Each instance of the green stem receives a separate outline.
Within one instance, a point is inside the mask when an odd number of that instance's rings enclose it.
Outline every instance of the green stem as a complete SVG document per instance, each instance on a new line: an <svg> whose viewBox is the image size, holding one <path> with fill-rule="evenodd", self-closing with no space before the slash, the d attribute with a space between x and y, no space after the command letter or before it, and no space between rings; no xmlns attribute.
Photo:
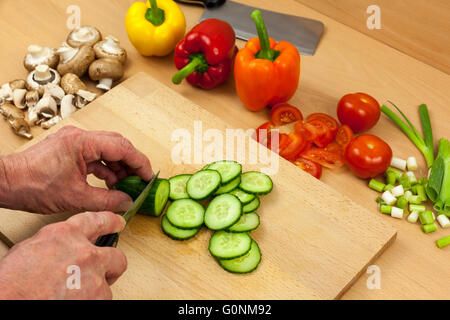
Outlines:
<svg viewBox="0 0 450 320"><path fill-rule="evenodd" d="M147 9L147 11L145 17L148 21L152 23L153 25L158 26L164 23L165 19L165 13L163 9L158 8L156 0L150 0L150 3L151 7Z"/></svg>
<svg viewBox="0 0 450 320"><path fill-rule="evenodd" d="M256 55L256 58L269 60L273 62L279 54L279 52L270 48L270 42L267 30L260 10L254 10L251 15L251 17L254 21L256 26L260 43L261 49Z"/></svg>
<svg viewBox="0 0 450 320"><path fill-rule="evenodd" d="M432 129L430 120L427 105L423 104L419 106L419 113L422 125L423 132L424 136L425 144L429 149L433 150L433 154L434 152L434 145Z"/></svg>
<svg viewBox="0 0 450 320"><path fill-rule="evenodd" d="M172 78L172 82L175 84L180 84L182 81L184 79L194 72L205 73L209 66L204 55L200 53L195 53L197 54L192 54L190 57L190 63L188 64L176 73Z"/></svg>

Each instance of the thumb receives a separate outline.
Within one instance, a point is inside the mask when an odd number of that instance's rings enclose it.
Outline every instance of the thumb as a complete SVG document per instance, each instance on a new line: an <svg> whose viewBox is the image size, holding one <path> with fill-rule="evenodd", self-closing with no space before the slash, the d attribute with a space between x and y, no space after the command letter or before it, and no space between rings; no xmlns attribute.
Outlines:
<svg viewBox="0 0 450 320"><path fill-rule="evenodd" d="M109 190L101 188L91 187L93 186L87 186L88 189L85 194L89 195L84 200L84 209L88 211L109 211L117 213L126 211L129 209L133 202L132 198L130 196L123 192L115 190Z"/></svg>

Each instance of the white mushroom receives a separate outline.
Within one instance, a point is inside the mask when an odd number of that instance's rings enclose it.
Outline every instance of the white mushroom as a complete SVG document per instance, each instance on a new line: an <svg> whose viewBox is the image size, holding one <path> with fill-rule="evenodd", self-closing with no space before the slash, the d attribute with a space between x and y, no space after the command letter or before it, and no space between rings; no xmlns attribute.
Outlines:
<svg viewBox="0 0 450 320"><path fill-rule="evenodd" d="M90 26L83 26L76 28L68 35L67 39L67 43L71 46L77 48L81 47L85 45L91 47L99 41L100 41L102 37L100 32L97 28Z"/></svg>
<svg viewBox="0 0 450 320"><path fill-rule="evenodd" d="M94 49L97 59L108 58L119 60L123 65L127 58L127 53L125 49L120 46L119 40L112 36L107 36L104 40L99 42L95 44Z"/></svg>
<svg viewBox="0 0 450 320"><path fill-rule="evenodd" d="M58 110L56 102L54 98L50 95L46 94L42 98L36 105L34 108L39 117L40 116L48 119L53 117L57 115Z"/></svg>
<svg viewBox="0 0 450 320"><path fill-rule="evenodd" d="M8 122L13 130L15 134L29 139L33 138L30 132L30 127L25 120L25 116L24 112L16 107L10 103L6 103L0 107L0 112L3 116Z"/></svg>
<svg viewBox="0 0 450 320"><path fill-rule="evenodd" d="M45 85L49 84L53 84L58 85L60 82L60 76L56 70L50 68L46 65L38 65L35 70L31 72L27 78L27 90L37 90L41 96L44 94Z"/></svg>
<svg viewBox="0 0 450 320"><path fill-rule="evenodd" d="M27 92L25 97L26 105L27 108L32 108L36 105L40 98L39 93L37 90L32 90Z"/></svg>
<svg viewBox="0 0 450 320"><path fill-rule="evenodd" d="M24 109L27 107L26 104L26 98L27 90L25 89L15 89L13 92L13 101L15 106L20 109Z"/></svg>
<svg viewBox="0 0 450 320"><path fill-rule="evenodd" d="M91 79L95 81L99 81L97 88L107 91L111 89L114 80L117 80L123 77L124 72L123 65L118 60L107 58L103 58L93 62L89 68L89 75Z"/></svg>
<svg viewBox="0 0 450 320"><path fill-rule="evenodd" d="M27 70L31 72L39 65L47 65L51 68L55 69L59 62L59 57L56 53L54 48L48 47L42 47L38 45L32 45L28 47L28 52L24 59L24 65Z"/></svg>
<svg viewBox="0 0 450 320"><path fill-rule="evenodd" d="M13 100L13 92L11 88L9 83L6 83L2 85L0 89L0 105L2 105Z"/></svg>
<svg viewBox="0 0 450 320"><path fill-rule="evenodd" d="M27 121L30 126L35 126L39 119L39 117L36 111L36 107L34 106L28 109L27 117Z"/></svg>
<svg viewBox="0 0 450 320"><path fill-rule="evenodd" d="M14 104L8 103L6 103L1 106L0 107L0 114L3 115L4 119L8 120L12 118L25 118L25 116L24 112L13 105Z"/></svg>
<svg viewBox="0 0 450 320"><path fill-rule="evenodd" d="M95 59L95 53L92 47L87 46L83 46L79 48L70 47L67 43L63 43L63 45L59 48L57 52L61 58L60 62L57 68L58 72L63 76L68 73L72 73L78 76L78 77L82 77L86 72L89 66Z"/></svg>
<svg viewBox="0 0 450 320"><path fill-rule="evenodd" d="M51 84L44 85L44 95L49 95L53 97L56 102L56 103L58 106L65 95L65 94L64 90L58 85L49 83Z"/></svg>
<svg viewBox="0 0 450 320"><path fill-rule="evenodd" d="M49 129L59 123L63 119L59 116L56 116L46 121L41 123L41 127L44 129Z"/></svg>
<svg viewBox="0 0 450 320"><path fill-rule="evenodd" d="M77 109L75 105L74 104L75 96L71 94L65 95L61 102L61 109L60 107L61 113L61 118L64 119L68 118L70 115L77 111Z"/></svg>
<svg viewBox="0 0 450 320"><path fill-rule="evenodd" d="M61 86L64 91L67 95L75 95L80 90L86 90L86 86L80 78L76 75L72 73L66 73L61 79Z"/></svg>
<svg viewBox="0 0 450 320"><path fill-rule="evenodd" d="M76 107L81 109L82 108L95 99L97 95L95 93L85 90L79 90L76 95L76 99L75 103Z"/></svg>
<svg viewBox="0 0 450 320"><path fill-rule="evenodd" d="M22 79L18 79L10 82L9 85L12 91L16 90L17 89L25 89L26 87L26 81Z"/></svg>

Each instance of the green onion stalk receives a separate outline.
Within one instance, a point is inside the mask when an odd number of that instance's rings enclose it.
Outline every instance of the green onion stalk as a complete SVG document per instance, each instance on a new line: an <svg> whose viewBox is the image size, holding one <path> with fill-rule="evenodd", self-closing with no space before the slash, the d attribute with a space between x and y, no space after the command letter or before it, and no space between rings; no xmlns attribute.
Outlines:
<svg viewBox="0 0 450 320"><path fill-rule="evenodd" d="M441 138L439 141L438 155L432 168L426 190L427 195L434 203L434 210L439 211L450 212L450 143L448 139Z"/></svg>

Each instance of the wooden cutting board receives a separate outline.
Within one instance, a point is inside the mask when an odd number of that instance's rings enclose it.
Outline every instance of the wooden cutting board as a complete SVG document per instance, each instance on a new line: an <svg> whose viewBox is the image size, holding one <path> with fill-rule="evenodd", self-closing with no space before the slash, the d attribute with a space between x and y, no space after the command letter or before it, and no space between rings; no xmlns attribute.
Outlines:
<svg viewBox="0 0 450 320"><path fill-rule="evenodd" d="M207 251L211 231L203 230L193 239L183 242L172 241L161 232L159 218L136 216L122 235L118 246L127 254L129 265L128 271L113 287L115 298L130 299L333 299L341 296L373 260L395 240L396 232L387 222L356 204L348 198L284 160L280 159L278 172L272 175L275 191L262 198L262 204L258 211L261 217L261 226L251 234L261 247L263 259L258 269L249 275L234 275L223 271ZM171 138L175 130L184 129L193 134L194 121L202 121L202 130L217 129L223 132L230 127L220 119L181 96L146 74L140 72L45 134L50 134L65 124L91 130L107 130L119 132L129 139L150 158L154 169L161 170L161 177L168 177L182 173L191 173L200 169L204 163L175 165L171 156L173 148L178 143ZM33 235L42 225L67 217L45 216L0 210L0 231L14 243ZM245 150L252 150L260 145L248 138ZM244 165L244 171L257 170L267 165ZM26 148L44 138L42 134L21 149ZM91 178L90 183L103 186L99 181Z"/></svg>

